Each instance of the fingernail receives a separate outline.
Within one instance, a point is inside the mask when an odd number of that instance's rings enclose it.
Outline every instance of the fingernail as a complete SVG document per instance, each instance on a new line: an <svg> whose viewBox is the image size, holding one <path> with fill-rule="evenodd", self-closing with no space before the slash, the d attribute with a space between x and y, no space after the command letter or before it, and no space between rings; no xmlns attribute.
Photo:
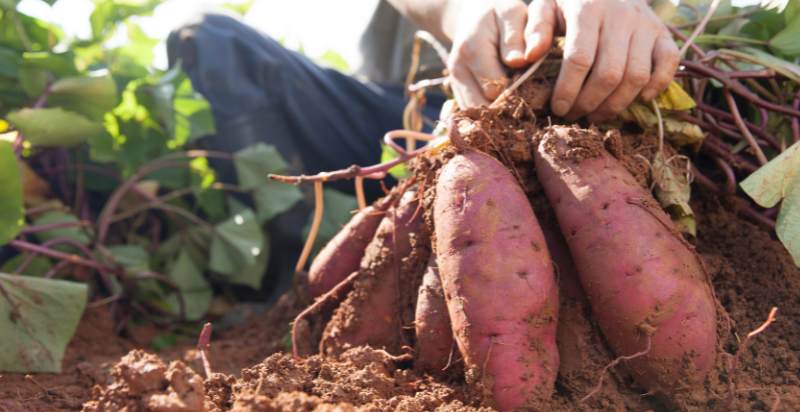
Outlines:
<svg viewBox="0 0 800 412"><path fill-rule="evenodd" d="M512 62L523 59L523 54L518 50L512 50L508 52L506 56L506 60L509 62Z"/></svg>
<svg viewBox="0 0 800 412"><path fill-rule="evenodd" d="M535 48L539 45L541 39L541 35L538 33L534 33L530 35L530 36L527 40L527 44L525 54L526 57L530 57L530 56L534 49Z"/></svg>
<svg viewBox="0 0 800 412"><path fill-rule="evenodd" d="M565 100L557 100L553 102L552 107L553 113L558 116L564 116L567 112L569 109L569 103Z"/></svg>

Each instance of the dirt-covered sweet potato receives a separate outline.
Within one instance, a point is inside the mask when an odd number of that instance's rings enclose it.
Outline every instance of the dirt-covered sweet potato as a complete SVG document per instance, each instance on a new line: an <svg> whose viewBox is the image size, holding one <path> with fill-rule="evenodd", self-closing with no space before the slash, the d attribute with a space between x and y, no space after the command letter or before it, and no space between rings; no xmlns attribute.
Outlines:
<svg viewBox="0 0 800 412"><path fill-rule="evenodd" d="M385 213L386 209L390 203L388 198L384 198L357 212L351 219L320 251L314 259L308 272L308 292L311 298L315 298L327 292L358 268L367 246L372 239Z"/></svg>
<svg viewBox="0 0 800 412"><path fill-rule="evenodd" d="M626 362L635 379L649 391L670 396L681 390L680 385L691 385L702 380L714 363L716 346L716 316L714 300L702 263L697 255L674 228L672 222L653 198L620 163L604 149L601 136L595 131L556 126L545 130L535 159L538 177L555 212L596 318L609 344L618 356L628 356L647 350L646 354Z"/></svg>
<svg viewBox="0 0 800 412"><path fill-rule="evenodd" d="M443 168L437 182L434 216L437 261L456 342L464 359L468 382L490 395L493 406L501 410L541 407L541 402L551 397L558 368L559 359L555 341L558 305L558 299L552 264L542 232L527 198L513 175L500 162L483 153L473 151L454 156Z"/></svg>
<svg viewBox="0 0 800 412"><path fill-rule="evenodd" d="M437 266L435 256L431 256L419 289L415 313L416 350L415 369L433 375L440 375L447 366L454 348L451 325Z"/></svg>
<svg viewBox="0 0 800 412"><path fill-rule="evenodd" d="M334 355L356 346L367 345L394 353L398 353L403 343L404 312L409 305L402 296L413 295L419 282L411 278L419 278L429 257L428 239L419 239L424 236L422 213L417 210L419 202L416 198L416 192L410 191L403 195L397 207L389 209L383 218L372 240L367 247L359 268L360 273L348 295L336 310L326 326L319 348L323 354ZM413 310L407 319L409 325L413 319ZM404 290L413 287L413 291Z"/></svg>

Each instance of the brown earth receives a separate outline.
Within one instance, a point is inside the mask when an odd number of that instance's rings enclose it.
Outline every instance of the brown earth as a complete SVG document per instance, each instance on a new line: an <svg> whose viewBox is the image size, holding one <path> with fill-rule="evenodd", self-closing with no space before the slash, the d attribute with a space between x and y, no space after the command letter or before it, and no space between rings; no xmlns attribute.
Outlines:
<svg viewBox="0 0 800 412"><path fill-rule="evenodd" d="M153 356L141 351L128 352L138 345L114 335L111 320L101 308L87 312L65 356L64 373L32 376L10 375L0 376L0 410L117 410L124 406L131 410L299 410L303 411L354 410L479 410L481 401L472 395L457 373L442 381L414 373L409 359L365 347L352 348L335 358L316 355L296 360L286 353L285 337L290 319L306 305L293 293L288 293L270 312L213 338L209 357L215 374L200 385L203 370L195 350L187 345ZM719 334L721 347L716 366L694 398L683 401L685 410L800 410L800 270L770 233L740 218L729 202L695 190L692 203L698 223L696 244L722 307ZM560 276L561 310L558 338L561 361L555 393L547 409L555 410L666 410L670 409L640 389L626 373L624 361L603 376L601 371L614 359L592 318L579 285L567 276ZM459 129L461 142L490 152L512 168L529 195L541 222L553 222L552 214L541 195L529 166L532 130L519 126L519 120L531 119L540 107L535 97L543 95L529 85L497 112L477 111L462 113L474 123ZM648 181L648 169L625 155L651 150L653 136L624 134L620 140L612 134L604 143L605 148L621 159L643 184ZM777 321L743 346L744 337L763 322L773 305L779 308Z"/></svg>

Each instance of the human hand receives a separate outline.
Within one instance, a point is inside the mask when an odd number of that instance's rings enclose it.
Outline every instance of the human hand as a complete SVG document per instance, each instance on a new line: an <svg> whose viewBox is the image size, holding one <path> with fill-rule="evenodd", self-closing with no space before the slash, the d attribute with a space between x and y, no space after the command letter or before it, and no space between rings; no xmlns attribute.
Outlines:
<svg viewBox="0 0 800 412"><path fill-rule="evenodd" d="M678 49L665 25L643 0L534 0L529 8L525 32L527 60L534 61L550 50L554 33L565 33L564 58L552 98L551 106L553 113L571 120L588 115L590 121L606 120L622 112L639 94L643 100L651 100L669 85L680 61Z"/></svg>
<svg viewBox="0 0 800 412"><path fill-rule="evenodd" d="M530 61L524 56L525 47L524 30L528 12L526 4L519 0L494 0L496 1L459 2L451 38L453 43L448 64L451 85L456 101L460 107L470 107L489 104L493 100L504 90L508 82L503 65L514 68L524 67Z"/></svg>
<svg viewBox="0 0 800 412"><path fill-rule="evenodd" d="M460 107L467 107L487 104L501 93L508 81L502 65L517 68L532 63L549 51L555 34L566 34L564 59L552 98L552 111L571 120L587 115L594 121L606 119L620 113L639 95L646 100L652 99L670 83L679 62L678 50L665 26L643 0L534 0L528 8L520 0L499 0L490 2L461 3L452 38L453 46L448 64L453 92Z"/></svg>

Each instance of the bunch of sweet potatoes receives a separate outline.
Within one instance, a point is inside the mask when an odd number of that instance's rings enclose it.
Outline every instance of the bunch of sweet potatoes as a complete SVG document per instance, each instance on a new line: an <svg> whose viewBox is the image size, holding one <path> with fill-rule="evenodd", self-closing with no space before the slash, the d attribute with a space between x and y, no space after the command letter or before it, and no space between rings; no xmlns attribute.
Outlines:
<svg viewBox="0 0 800 412"><path fill-rule="evenodd" d="M327 322L320 344L320 351L332 356L352 346L369 345L412 358L417 370L437 375L461 361L467 383L484 395L487 402L500 410L537 409L551 396L559 369L559 352L556 341L559 287L555 267L574 267L607 343L617 355L630 357L627 368L643 389L669 398L704 378L716 356L716 307L702 262L645 188L604 148L598 132L556 125L540 131L535 140L532 167L558 220L545 226L560 229L561 235L543 232L526 194L516 176L496 158L468 146L452 150L436 173L435 190L394 193L358 213L313 262L309 278L312 295L319 296L344 279L353 279L349 292ZM560 247L552 257L548 246L565 242L569 250ZM425 193L434 195L433 201L424 202Z"/></svg>

